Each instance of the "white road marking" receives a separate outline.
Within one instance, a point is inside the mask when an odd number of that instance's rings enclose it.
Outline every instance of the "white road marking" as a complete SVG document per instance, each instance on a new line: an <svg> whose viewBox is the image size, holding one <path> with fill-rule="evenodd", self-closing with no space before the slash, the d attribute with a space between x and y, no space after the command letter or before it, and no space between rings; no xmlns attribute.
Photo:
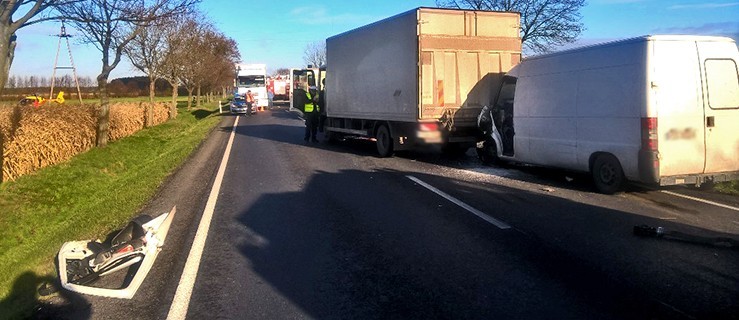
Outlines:
<svg viewBox="0 0 739 320"><path fill-rule="evenodd" d="M168 320L185 319L187 314L190 300L197 275L201 259L217 199L225 173L235 135L236 128L240 116L236 116L231 133L208 199L190 251L171 306L167 318Z"/></svg>
<svg viewBox="0 0 739 320"><path fill-rule="evenodd" d="M407 175L406 177L431 191L455 204L479 217L480 218L492 224L501 229L509 229L512 227L504 222L500 220L494 218L457 199L430 185L413 176Z"/></svg>
<svg viewBox="0 0 739 320"><path fill-rule="evenodd" d="M719 203L694 197L681 194L669 191L663 190L660 191L662 192L671 195L688 199L708 204L728 209L736 211L739 211L739 208Z"/></svg>

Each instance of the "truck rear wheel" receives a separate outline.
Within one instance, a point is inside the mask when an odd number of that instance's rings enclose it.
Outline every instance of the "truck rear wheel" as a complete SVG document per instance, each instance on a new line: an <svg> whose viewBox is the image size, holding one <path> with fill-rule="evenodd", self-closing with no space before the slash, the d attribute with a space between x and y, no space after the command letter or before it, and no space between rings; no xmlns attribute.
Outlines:
<svg viewBox="0 0 739 320"><path fill-rule="evenodd" d="M335 143L339 142L342 138L343 135L339 133L333 131L325 130L324 133L325 140L329 143Z"/></svg>
<svg viewBox="0 0 739 320"><path fill-rule="evenodd" d="M377 130L376 137L377 150L380 157L388 157L392 156L393 152L393 140L390 134L390 132L387 126L383 124L379 126Z"/></svg>
<svg viewBox="0 0 739 320"><path fill-rule="evenodd" d="M591 172L596 189L603 194L613 194L620 190L621 186L625 179L622 168L618 160L613 156L609 154L601 154L595 159Z"/></svg>

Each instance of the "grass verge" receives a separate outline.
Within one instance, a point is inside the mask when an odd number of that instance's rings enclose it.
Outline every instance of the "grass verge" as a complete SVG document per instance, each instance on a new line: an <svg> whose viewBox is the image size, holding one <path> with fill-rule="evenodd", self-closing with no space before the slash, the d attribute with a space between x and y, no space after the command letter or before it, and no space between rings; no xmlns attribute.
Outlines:
<svg viewBox="0 0 739 320"><path fill-rule="evenodd" d="M193 109L190 113L180 107L178 117L158 126L141 131L129 137L114 142L103 148L95 148L65 163L43 169L36 173L0 185L0 319L23 318L28 317L37 301L36 289L43 281L57 277L53 258L63 242L74 240L102 238L109 232L121 226L137 213L154 194L164 179L184 161L219 121L216 104L209 104L207 109Z"/></svg>
<svg viewBox="0 0 739 320"><path fill-rule="evenodd" d="M725 182L717 183L714 188L717 192L733 195L739 195L739 181L732 181L728 182Z"/></svg>

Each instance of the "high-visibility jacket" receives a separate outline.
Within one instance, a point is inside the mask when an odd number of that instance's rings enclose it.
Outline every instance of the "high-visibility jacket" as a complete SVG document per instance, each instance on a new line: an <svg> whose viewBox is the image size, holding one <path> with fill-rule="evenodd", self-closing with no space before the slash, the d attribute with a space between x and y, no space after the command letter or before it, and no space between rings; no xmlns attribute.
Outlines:
<svg viewBox="0 0 739 320"><path fill-rule="evenodd" d="M309 91L306 91L306 94L307 100L304 106L304 112L308 113L313 112L315 108L314 105L312 98L312 97Z"/></svg>

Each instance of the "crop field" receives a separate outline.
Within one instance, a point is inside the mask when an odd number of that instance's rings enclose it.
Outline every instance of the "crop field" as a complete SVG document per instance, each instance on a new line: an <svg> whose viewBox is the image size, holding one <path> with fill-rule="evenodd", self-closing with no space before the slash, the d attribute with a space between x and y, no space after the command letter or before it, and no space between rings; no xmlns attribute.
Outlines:
<svg viewBox="0 0 739 320"><path fill-rule="evenodd" d="M23 175L34 172L44 167L60 163L88 150L95 146L97 121L98 105L90 104L77 105L69 104L49 104L41 107L25 106L0 106L0 138L2 138L2 181L14 180ZM108 137L111 142L133 134L145 128L147 114L151 118L150 125L154 126L169 120L169 107L166 103L116 102L110 105L110 119Z"/></svg>

